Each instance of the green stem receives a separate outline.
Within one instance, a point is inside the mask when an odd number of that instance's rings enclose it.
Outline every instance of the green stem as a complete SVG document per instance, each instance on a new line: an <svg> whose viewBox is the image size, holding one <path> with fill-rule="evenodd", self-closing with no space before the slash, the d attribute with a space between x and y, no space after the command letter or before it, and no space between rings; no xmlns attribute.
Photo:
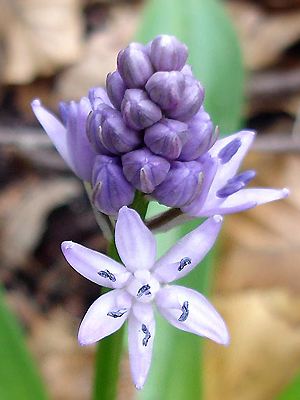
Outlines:
<svg viewBox="0 0 300 400"><path fill-rule="evenodd" d="M96 355L93 400L115 400L117 397L118 383L120 364L122 353L122 348L124 332L124 324L117 332L101 340L98 345ZM141 193L137 192L131 208L135 209L144 221L148 206L148 201L145 200ZM116 261L121 261L114 241L113 239L109 246L108 255ZM102 291L103 294L108 289Z"/></svg>

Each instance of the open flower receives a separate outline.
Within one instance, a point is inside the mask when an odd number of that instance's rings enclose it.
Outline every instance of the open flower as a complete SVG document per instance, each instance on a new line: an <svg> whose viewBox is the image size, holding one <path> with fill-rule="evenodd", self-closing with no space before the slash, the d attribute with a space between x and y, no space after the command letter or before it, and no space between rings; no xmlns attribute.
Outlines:
<svg viewBox="0 0 300 400"><path fill-rule="evenodd" d="M236 174L255 137L255 133L251 131L242 131L217 141L203 158L204 168L202 186L197 196L187 205L181 208L183 212L193 216L211 216L215 214L225 215L246 210L262 204L288 197L289 189L255 188L245 188L255 175L255 171L249 170Z"/></svg>
<svg viewBox="0 0 300 400"><path fill-rule="evenodd" d="M141 389L145 382L150 367L155 328L153 305L157 307L158 311L173 325L179 329L209 338L223 345L229 345L229 335L225 324L221 317L205 297L193 290L184 287L167 285L173 281L183 277L195 268L213 246L222 225L222 217L216 216L208 219L200 226L179 240L166 254L156 261L156 242L153 235L135 211L124 206L120 209L115 232L116 245L121 259L125 266L102 254L72 242L63 242L62 250L67 260L75 270L88 279L102 286L115 289L99 297L91 306L87 312L80 326L78 337L80 344L85 345L91 344L111 334L117 330L128 320L129 356L133 381L137 389Z"/></svg>

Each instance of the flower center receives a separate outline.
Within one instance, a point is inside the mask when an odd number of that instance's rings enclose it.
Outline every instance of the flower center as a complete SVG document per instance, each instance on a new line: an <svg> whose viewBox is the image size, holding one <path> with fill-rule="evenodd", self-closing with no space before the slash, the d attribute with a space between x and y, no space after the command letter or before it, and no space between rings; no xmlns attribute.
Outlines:
<svg viewBox="0 0 300 400"><path fill-rule="evenodd" d="M159 282L151 274L148 270L138 270L133 274L132 278L127 285L126 289L131 295L135 297L136 300L140 302L145 303L151 302L154 298L160 287Z"/></svg>

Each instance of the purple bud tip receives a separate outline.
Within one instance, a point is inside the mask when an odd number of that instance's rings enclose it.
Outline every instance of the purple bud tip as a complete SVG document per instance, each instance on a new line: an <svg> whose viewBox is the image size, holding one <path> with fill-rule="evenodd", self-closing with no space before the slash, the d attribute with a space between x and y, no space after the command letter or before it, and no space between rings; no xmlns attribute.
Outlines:
<svg viewBox="0 0 300 400"><path fill-rule="evenodd" d="M151 61L153 65L157 71L164 71L181 70L187 60L188 52L187 46L179 41L176 37L168 35L160 35L153 40L151 45L150 56Z"/></svg>
<svg viewBox="0 0 300 400"><path fill-rule="evenodd" d="M151 99L163 109L166 116L173 119L177 119L184 122L192 118L198 111L203 102L204 96L204 90L199 82L194 78L179 71L173 71L169 72L157 72L151 76L145 87Z"/></svg>
<svg viewBox="0 0 300 400"><path fill-rule="evenodd" d="M164 182L156 188L152 195L161 203L170 207L177 207L179 208L190 203L199 193L201 189L203 178L202 165L197 161L183 162L176 161L171 164L171 168Z"/></svg>
<svg viewBox="0 0 300 400"><path fill-rule="evenodd" d="M187 139L187 125L179 121L168 119L161 119L160 121L145 130L145 134L144 139L145 143L150 150L157 155L161 155L168 159L173 160L177 159L181 152L183 145Z"/></svg>
<svg viewBox="0 0 300 400"><path fill-rule="evenodd" d="M93 203L98 210L108 215L115 215L122 206L131 204L133 202L135 190L129 182L125 179L122 169L121 163L119 157L110 157L102 155L96 157L96 159L93 170Z"/></svg>
<svg viewBox="0 0 300 400"><path fill-rule="evenodd" d="M158 121L162 118L162 114L160 108L154 103L150 100L146 92L140 89L127 89L124 98L121 105L121 111L126 124L129 127L136 130L140 130L149 127Z"/></svg>
<svg viewBox="0 0 300 400"><path fill-rule="evenodd" d="M170 168L169 162L163 158L153 154L150 150L145 148L136 150L126 154L122 157L123 171L126 178L130 182L139 190L145 193L151 193L155 188L158 185L165 179Z"/></svg>
<svg viewBox="0 0 300 400"><path fill-rule="evenodd" d="M98 109L99 106L107 105L108 106L112 106L112 105L108 97L107 93L105 89L101 87L96 87L89 90L88 97L91 104L91 106L93 110Z"/></svg>
<svg viewBox="0 0 300 400"><path fill-rule="evenodd" d="M235 154L236 154L240 147L242 143L240 138L236 138L230 142L224 147L222 148L218 154L218 156L223 164L224 164L230 161Z"/></svg>
<svg viewBox="0 0 300 400"><path fill-rule="evenodd" d="M154 72L153 67L147 54L146 50L144 46L138 43L131 43L127 48L121 51L118 55L117 63L119 72L125 83L128 88L142 88L153 73Z"/></svg>
<svg viewBox="0 0 300 400"><path fill-rule="evenodd" d="M182 149L179 159L183 161L189 161L197 159L210 149L210 147L214 144L215 140L213 125L211 120L209 114L204 111L203 107L201 107L197 114L187 123L188 127L187 132L187 139Z"/></svg>
<svg viewBox="0 0 300 400"><path fill-rule="evenodd" d="M110 73L107 75L106 84L107 93L113 105L114 105L119 111L121 107L121 103L126 90L127 89L125 84L118 71L113 71L115 72Z"/></svg>
<svg viewBox="0 0 300 400"><path fill-rule="evenodd" d="M237 192L243 188L255 177L256 173L254 170L248 170L243 172L228 180L225 186L218 190L217 195L220 198L225 198Z"/></svg>

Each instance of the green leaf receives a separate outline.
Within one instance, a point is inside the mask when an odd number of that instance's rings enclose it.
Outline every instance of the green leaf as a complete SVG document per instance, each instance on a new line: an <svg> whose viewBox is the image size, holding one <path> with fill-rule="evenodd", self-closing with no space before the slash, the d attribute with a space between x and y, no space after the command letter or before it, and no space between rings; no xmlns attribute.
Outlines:
<svg viewBox="0 0 300 400"><path fill-rule="evenodd" d="M215 124L219 126L222 133L230 133L239 127L243 95L243 71L240 50L236 36L231 24L220 2L216 0L153 0L148 2L140 28L137 35L137 39L145 43L159 34L165 33L175 35L188 45L190 53L189 60L195 74L204 85L206 92L205 107L211 115Z"/></svg>
<svg viewBox="0 0 300 400"><path fill-rule="evenodd" d="M215 0L153 0L148 2L137 38L140 41L145 43L160 33L174 34L189 46L189 62L192 66L195 74L204 85L206 92L205 107L212 117L215 124L219 126L222 133L231 133L239 127L243 96L243 71L240 51L237 39L231 23L219 1ZM138 394L138 398L144 400L160 399L167 400L192 399L201 399L203 386L201 376L202 348L202 341L199 337L176 330L158 317L152 367L149 378L142 392ZM205 294L209 292L213 266L213 260L217 253L214 249L201 264L179 283L185 286L191 287ZM160 254L164 253L167 249L199 222L197 221L157 236ZM159 208L158 204L152 204L151 209L154 214L158 212Z"/></svg>
<svg viewBox="0 0 300 400"><path fill-rule="evenodd" d="M300 399L300 374L298 374L292 381L282 392L277 398L276 396L276 400L293 400Z"/></svg>
<svg viewBox="0 0 300 400"><path fill-rule="evenodd" d="M0 399L11 400L46 400L47 398L42 382L27 348L26 347L21 330L16 320L8 309L4 301L3 291L0 291Z"/></svg>

